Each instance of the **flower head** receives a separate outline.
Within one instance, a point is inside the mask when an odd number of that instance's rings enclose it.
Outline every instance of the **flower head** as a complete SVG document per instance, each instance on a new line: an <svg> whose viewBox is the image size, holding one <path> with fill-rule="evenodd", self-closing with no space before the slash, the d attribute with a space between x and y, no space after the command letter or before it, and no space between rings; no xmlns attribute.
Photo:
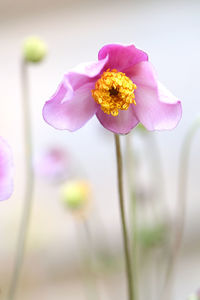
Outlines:
<svg viewBox="0 0 200 300"><path fill-rule="evenodd" d="M32 36L32 37L27 38L24 42L23 48L24 56L25 60L29 62L36 63L42 61L46 55L47 51L47 49L46 45L42 40L37 37Z"/></svg>
<svg viewBox="0 0 200 300"><path fill-rule="evenodd" d="M68 175L69 167L69 157L65 150L59 147L53 147L51 148L50 148L37 159L35 165L35 169L36 173L45 179L50 182L60 182L66 179Z"/></svg>
<svg viewBox="0 0 200 300"><path fill-rule="evenodd" d="M160 130L173 129L177 124L181 118L182 110L180 101L175 97L158 81L152 66L148 61L148 57L146 53L138 49L133 45L128 46L116 44L111 44L103 47L99 52L97 62L93 62L81 64L64 75L64 77L55 94L45 104L43 110L43 116L47 123L58 129L65 129L74 131L80 128L91 118L95 115L103 126L114 133L126 134L132 130L138 123L142 123L147 130Z"/></svg>
<svg viewBox="0 0 200 300"><path fill-rule="evenodd" d="M73 181L69 181L64 185L63 186L61 190L61 195L62 201L67 208L73 213L79 216L84 216L88 208L88 204L90 203L91 193L91 189L90 185L87 181L79 180L71 180Z"/></svg>
<svg viewBox="0 0 200 300"><path fill-rule="evenodd" d="M3 200L7 199L11 196L13 189L13 162L11 150L7 143L0 137L0 201Z"/></svg>

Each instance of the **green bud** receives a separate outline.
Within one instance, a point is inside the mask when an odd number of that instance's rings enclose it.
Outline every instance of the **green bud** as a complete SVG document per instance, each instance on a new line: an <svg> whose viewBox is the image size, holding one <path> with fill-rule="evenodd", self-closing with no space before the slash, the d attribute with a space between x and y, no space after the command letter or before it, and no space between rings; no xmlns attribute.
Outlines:
<svg viewBox="0 0 200 300"><path fill-rule="evenodd" d="M32 37L27 38L24 42L23 47L23 52L25 60L29 62L35 63L39 62L43 60L47 53L47 47L45 43L40 39L37 37L32 36Z"/></svg>
<svg viewBox="0 0 200 300"><path fill-rule="evenodd" d="M62 201L67 208L68 208L72 211L79 211L85 208L86 207L90 197L90 187L88 183L84 181L69 181L62 187L61 194Z"/></svg>

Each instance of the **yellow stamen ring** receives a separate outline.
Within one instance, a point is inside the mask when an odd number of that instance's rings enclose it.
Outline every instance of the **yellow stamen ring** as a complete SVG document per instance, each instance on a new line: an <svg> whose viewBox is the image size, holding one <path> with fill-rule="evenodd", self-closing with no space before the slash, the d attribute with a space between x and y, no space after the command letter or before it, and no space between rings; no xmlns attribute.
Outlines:
<svg viewBox="0 0 200 300"><path fill-rule="evenodd" d="M114 69L112 70L109 69L103 73L100 79L96 82L94 91L92 89L92 95L94 99L97 103L101 105L101 108L106 114L110 114L116 117L119 113L118 109L119 110L127 110L130 104L134 104L136 105L134 92L137 87L125 74Z"/></svg>

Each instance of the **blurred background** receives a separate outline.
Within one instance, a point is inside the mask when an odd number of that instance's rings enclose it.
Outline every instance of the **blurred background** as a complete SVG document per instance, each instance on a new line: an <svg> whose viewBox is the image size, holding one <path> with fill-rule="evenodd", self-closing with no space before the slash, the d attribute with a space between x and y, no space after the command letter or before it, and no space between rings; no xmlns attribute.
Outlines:
<svg viewBox="0 0 200 300"><path fill-rule="evenodd" d="M172 233L168 230L173 223L176 215L177 185L180 150L186 132L200 111L199 91L200 65L200 2L195 0L187 1L161 1L155 0L145 1L121 1L37 0L33 1L21 0L0 0L0 95L0 135L7 139L14 151L15 169L15 190L12 198L0 204L0 299L5 299L14 261L15 247L22 207L26 175L24 171L24 150L20 71L23 40L32 34L40 37L48 44L48 55L43 63L29 66L30 95L32 118L34 157L34 162L48 149L55 148L66 149L69 162L68 178L87 180L92 188L91 207L87 215L87 227L89 231L90 244L88 244L88 232L81 220L68 212L60 201L60 184L50 182L36 175L33 211L25 261L18 291L17 299L23 300L48 299L87 299L85 281L91 277L96 281L91 285L97 288L100 299L125 299L126 292L117 193L114 143L112 134L103 128L95 117L77 132L57 131L46 124L41 116L44 103L55 91L65 72L81 62L95 60L99 49L106 43L132 43L149 54L150 60L155 67L159 78L172 92L182 100L183 108L183 119L174 131L150 133L134 130L129 141L133 150L135 191L138 199L138 218L142 231L141 246L147 261L143 264L138 263L140 273L140 299L158 299L162 289L166 259L169 251L168 242ZM183 300L200 285L199 233L200 223L199 179L200 157L199 133L193 144L188 177L186 228L182 247L172 288L172 300ZM150 227L145 220L154 219L154 214L149 219L152 203L156 208L159 221L154 223L157 229L153 231L153 241L148 242L152 231L143 232ZM95 275L89 276L83 272L88 260L92 260L92 268ZM127 201L127 216L132 208L128 203L128 187L126 187ZM122 137L124 153L126 155L126 138ZM157 267L150 267L152 261L157 262ZM159 229L165 227L166 222L168 229Z"/></svg>

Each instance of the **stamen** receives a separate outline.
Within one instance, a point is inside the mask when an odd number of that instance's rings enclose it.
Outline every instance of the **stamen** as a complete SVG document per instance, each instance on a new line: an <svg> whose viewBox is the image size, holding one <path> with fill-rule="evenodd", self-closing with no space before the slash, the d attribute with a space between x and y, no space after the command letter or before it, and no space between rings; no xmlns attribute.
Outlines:
<svg viewBox="0 0 200 300"><path fill-rule="evenodd" d="M92 95L94 99L97 103L101 105L101 109L107 114L111 114L116 117L119 113L119 110L127 110L132 103L136 105L134 92L137 87L125 74L114 69L112 70L109 69L103 73L100 79L96 82L94 91L92 89Z"/></svg>

